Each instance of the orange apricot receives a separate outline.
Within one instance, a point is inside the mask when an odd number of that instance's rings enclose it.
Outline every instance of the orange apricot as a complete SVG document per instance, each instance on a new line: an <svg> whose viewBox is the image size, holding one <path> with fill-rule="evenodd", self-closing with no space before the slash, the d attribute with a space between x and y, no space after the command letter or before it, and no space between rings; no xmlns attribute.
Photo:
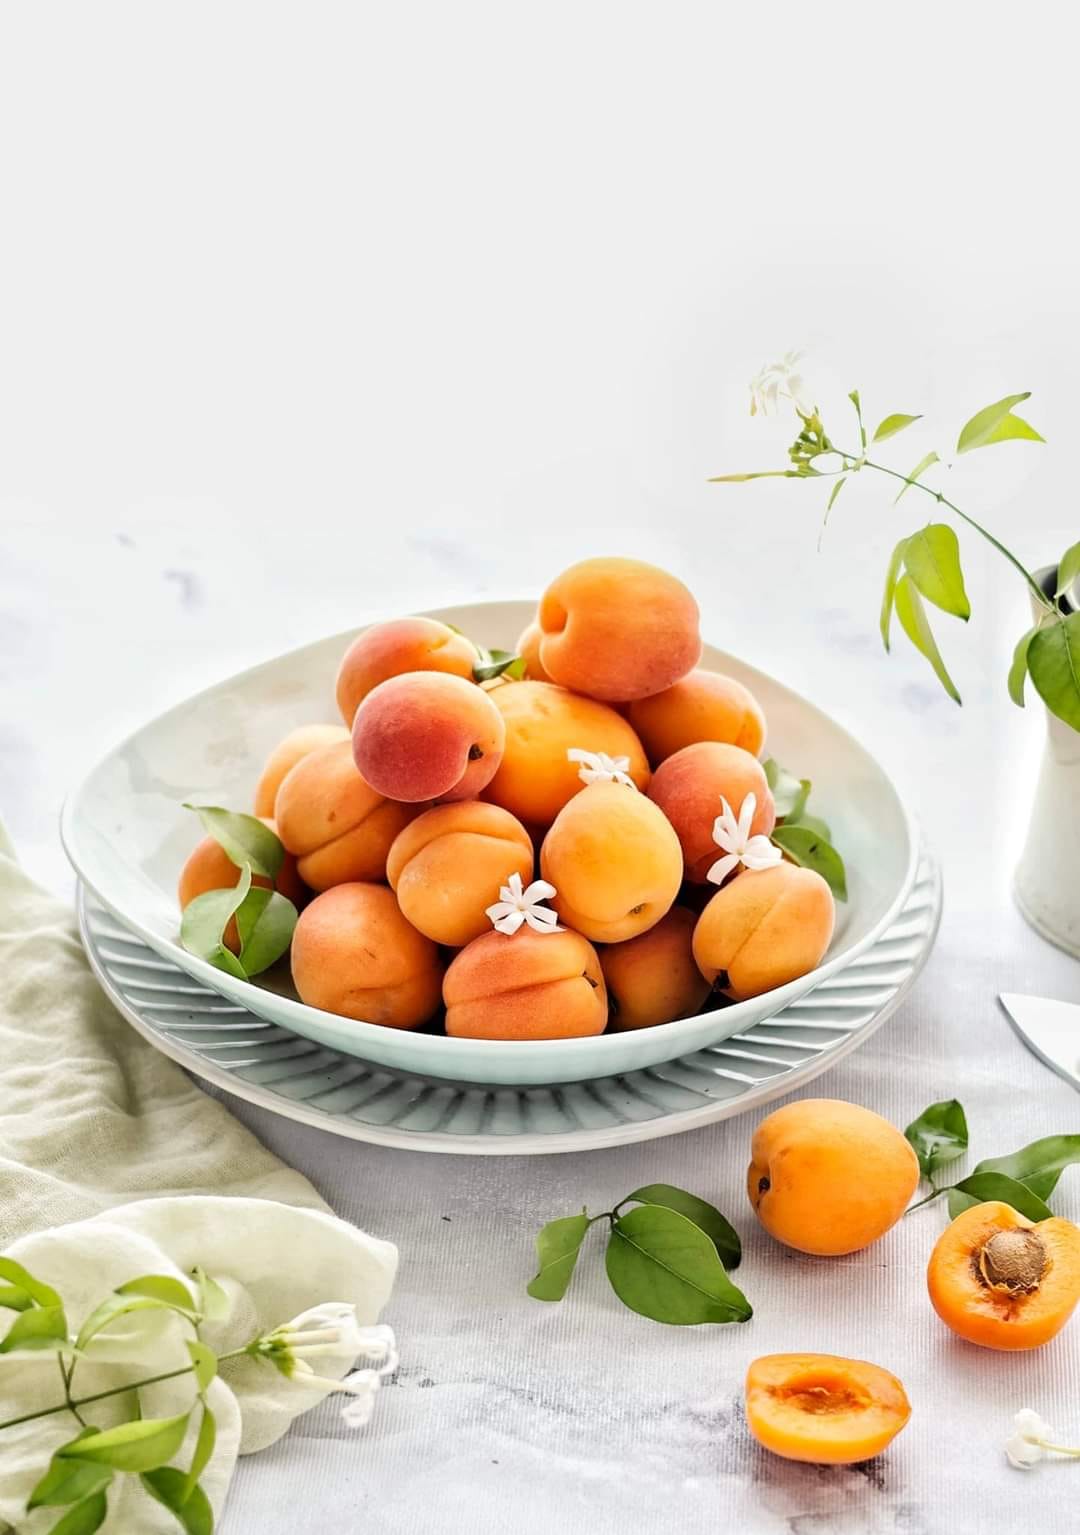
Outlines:
<svg viewBox="0 0 1080 1535"><path fill-rule="evenodd" d="M712 671L697 668L662 692L629 704L628 717L655 765L688 746L705 740L738 746L757 758L764 746L766 725L764 713L749 689L735 679Z"/></svg>
<svg viewBox="0 0 1080 1535"><path fill-rule="evenodd" d="M208 835L197 844L185 862L178 880L178 903L182 911L197 897L212 890L232 889L239 883L241 869L232 862L216 839ZM298 871L296 859L287 851L273 886L296 906L301 907L308 893ZM240 942L235 918L231 918L224 931L224 945L235 954L239 954ZM253 875L252 884L261 888L271 888L271 881L264 876ZM269 828L277 833L278 829L272 817L260 817Z"/></svg>
<svg viewBox="0 0 1080 1535"><path fill-rule="evenodd" d="M563 928L541 934L524 925L513 936L491 930L462 949L447 969L443 988L448 1036L529 1041L601 1034L607 1024L607 1000L602 970L595 949L583 936Z"/></svg>
<svg viewBox="0 0 1080 1535"><path fill-rule="evenodd" d="M337 702L346 725L352 727L358 705L381 682L404 673L426 671L449 673L470 681L478 658L477 650L469 640L440 621L424 617L409 617L377 624L362 632L350 645L341 661L336 682Z"/></svg>
<svg viewBox="0 0 1080 1535"><path fill-rule="evenodd" d="M753 1136L747 1182L749 1199L762 1225L776 1240L796 1250L820 1256L842 1255L865 1248L889 1230L902 1215L920 1179L916 1153L898 1129L873 1111L844 1101L804 1099L779 1108L760 1123Z"/></svg>
<svg viewBox="0 0 1080 1535"><path fill-rule="evenodd" d="M699 968L716 990L735 1001L746 1000L808 974L820 964L831 942L835 921L835 901L827 882L816 872L783 862L761 871L744 870L723 886L704 907L694 932L693 953Z"/></svg>
<svg viewBox="0 0 1080 1535"><path fill-rule="evenodd" d="M300 916L292 938L291 959L293 980L300 999L308 1005L350 1018L397 1028L413 1028L427 1021L438 1009L441 994L442 966L436 945L413 928L403 916L392 892L384 885L358 882L337 885L315 898Z"/></svg>
<svg viewBox="0 0 1080 1535"><path fill-rule="evenodd" d="M682 881L682 862L678 839L660 809L634 788L614 782L594 782L575 795L558 814L542 843L540 859L542 877L557 888L551 903L563 922L594 941L612 943L630 939L654 926L673 904Z"/></svg>
<svg viewBox="0 0 1080 1535"><path fill-rule="evenodd" d="M927 1274L928 1289L935 1311L951 1330L965 1340L994 1350L1027 1350L1046 1344L1064 1327L1080 1299L1080 1229L1070 1221L1056 1217L1033 1223L1006 1203L991 1201L968 1208L952 1221L939 1238L930 1257Z"/></svg>
<svg viewBox="0 0 1080 1535"><path fill-rule="evenodd" d="M612 1030L629 1030L661 1024L696 1013L711 990L693 959L691 943L696 919L694 913L681 906L674 906L649 930L623 942L604 946L599 953L607 986Z"/></svg>
<svg viewBox="0 0 1080 1535"><path fill-rule="evenodd" d="M538 621L534 619L525 629L519 637L516 648L517 653L526 660L526 677L531 680L546 682L551 681L541 662L539 652L542 635Z"/></svg>
<svg viewBox="0 0 1080 1535"><path fill-rule="evenodd" d="M434 800L452 801L476 797L494 776L501 761L505 739L504 720L492 700L499 693L490 693L456 675L434 672L410 672L388 679L367 695L356 711L352 737L354 761L361 775L386 797L409 803Z"/></svg>
<svg viewBox="0 0 1080 1535"><path fill-rule="evenodd" d="M396 836L419 812L420 807L392 802L376 791L359 775L353 760L351 742L347 739L307 754L287 775L277 793L279 835L287 848L297 856L301 877L313 888L322 892L336 885L361 881L382 881L385 877L387 855Z"/></svg>
<svg viewBox="0 0 1080 1535"><path fill-rule="evenodd" d="M677 578L649 564L625 558L592 558L571 566L551 583L541 599L537 617L540 629L539 661L554 682L600 700L621 703L655 694L671 686L697 664L701 654L698 607L691 593Z"/></svg>
<svg viewBox="0 0 1080 1535"><path fill-rule="evenodd" d="M344 726L328 724L315 724L299 727L288 734L271 753L266 762L255 791L254 813L261 818L274 816L277 792L284 779L294 766L308 754L325 746L348 740L349 733Z"/></svg>
<svg viewBox="0 0 1080 1535"><path fill-rule="evenodd" d="M491 928L485 910L499 899L499 890L516 871L526 887L532 879L535 852L528 832L511 814L495 805L473 800L437 806L421 815L399 834L389 852L386 875L405 916L416 928L439 944L460 948Z"/></svg>
<svg viewBox="0 0 1080 1535"><path fill-rule="evenodd" d="M501 765L483 795L528 824L547 828L570 799L584 788L579 764L568 759L567 751L576 748L629 759L628 773L640 789L648 787L649 769L645 752L631 726L613 708L543 681L523 681L504 686L490 695L505 724L506 736Z"/></svg>
<svg viewBox="0 0 1080 1535"><path fill-rule="evenodd" d="M739 746L705 740L685 747L659 764L647 791L673 825L683 848L687 878L700 883L706 881L708 871L722 854L713 837L714 824L722 809L721 799L726 799L737 819L746 796L754 794L756 806L750 829L752 835L770 835L775 825L775 805L764 770L756 758Z"/></svg>
<svg viewBox="0 0 1080 1535"><path fill-rule="evenodd" d="M789 1353L763 1356L751 1362L746 1378L745 1401L747 1424L755 1439L765 1448L786 1459L822 1464L854 1464L880 1454L906 1425L910 1417L910 1404L901 1382L888 1371L872 1363L827 1354Z"/></svg>

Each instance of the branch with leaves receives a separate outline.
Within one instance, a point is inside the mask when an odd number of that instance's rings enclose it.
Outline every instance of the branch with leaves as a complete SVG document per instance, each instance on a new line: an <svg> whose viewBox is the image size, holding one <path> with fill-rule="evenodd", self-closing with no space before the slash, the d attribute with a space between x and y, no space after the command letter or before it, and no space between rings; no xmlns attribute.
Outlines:
<svg viewBox="0 0 1080 1535"><path fill-rule="evenodd" d="M950 1219L954 1219L967 1208L988 1201L1002 1201L1032 1221L1046 1220L1052 1213L1047 1203L1065 1168L1080 1162L1080 1134L1064 1134L1044 1137L1008 1155L982 1159L968 1176L951 1185L938 1183L937 1173L964 1155L969 1145L968 1125L963 1107L956 1099L933 1103L903 1132L916 1153L922 1175L930 1184L930 1192L909 1207L907 1214L946 1195Z"/></svg>

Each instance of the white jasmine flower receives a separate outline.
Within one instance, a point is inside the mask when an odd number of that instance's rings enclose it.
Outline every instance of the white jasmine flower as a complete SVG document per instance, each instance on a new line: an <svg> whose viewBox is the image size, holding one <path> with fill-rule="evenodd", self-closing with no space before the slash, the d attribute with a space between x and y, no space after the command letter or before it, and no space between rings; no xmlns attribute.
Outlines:
<svg viewBox="0 0 1080 1535"><path fill-rule="evenodd" d="M1048 1454L1058 1454L1080 1459L1080 1447L1069 1447L1053 1443L1053 1430L1033 1409L1024 1408L1014 1416L1014 1432L1006 1442L1005 1453L1011 1465L1018 1469L1029 1469Z"/></svg>
<svg viewBox="0 0 1080 1535"><path fill-rule="evenodd" d="M396 1372L399 1362L394 1331L388 1325L359 1326L353 1305L328 1301L306 1311L248 1346L247 1353L267 1359L285 1376L301 1385L347 1396L341 1415L348 1427L361 1428L371 1419L374 1395L384 1378ZM316 1374L311 1358L331 1354L342 1360L366 1359L367 1366L338 1378Z"/></svg>
<svg viewBox="0 0 1080 1535"><path fill-rule="evenodd" d="M713 829L713 839L725 855L710 867L706 876L709 881L720 884L741 865L752 871L760 871L776 865L782 860L782 851L762 834L751 836L750 831L757 805L756 794L748 793L743 800L737 820L726 798L721 798L721 815L716 818Z"/></svg>
<svg viewBox="0 0 1080 1535"><path fill-rule="evenodd" d="M780 396L791 399L799 411L806 416L812 415L814 410L813 402L807 392L801 375L797 370L797 365L804 354L800 352L788 352L780 362L764 366L751 382L751 416L759 412L766 415L776 412Z"/></svg>
<svg viewBox="0 0 1080 1535"><path fill-rule="evenodd" d="M594 753L578 748L572 748L567 751L567 760L581 764L578 777L587 785L599 782L614 782L623 784L632 788L637 787L629 774L630 760L628 756L611 757L601 752Z"/></svg>
<svg viewBox="0 0 1080 1535"><path fill-rule="evenodd" d="M525 923L536 932L552 932L558 929L557 913L539 903L554 897L557 889L547 881L536 880L523 890L521 876L515 872L510 876L508 884L500 888L500 900L485 910L495 930L511 936Z"/></svg>

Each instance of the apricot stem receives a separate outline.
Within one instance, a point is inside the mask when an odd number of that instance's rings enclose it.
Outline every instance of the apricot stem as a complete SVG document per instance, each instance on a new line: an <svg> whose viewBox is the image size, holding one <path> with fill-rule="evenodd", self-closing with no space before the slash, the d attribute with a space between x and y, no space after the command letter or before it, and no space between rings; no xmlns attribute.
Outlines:
<svg viewBox="0 0 1080 1535"><path fill-rule="evenodd" d="M932 1202L948 1191L946 1188L935 1188L927 1195L909 1206L904 1213L906 1215Z"/></svg>

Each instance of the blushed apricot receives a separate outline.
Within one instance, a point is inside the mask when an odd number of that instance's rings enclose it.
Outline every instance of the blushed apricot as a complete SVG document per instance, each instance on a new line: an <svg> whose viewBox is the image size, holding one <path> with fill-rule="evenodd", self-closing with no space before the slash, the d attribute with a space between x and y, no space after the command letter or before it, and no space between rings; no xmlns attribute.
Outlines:
<svg viewBox="0 0 1080 1535"><path fill-rule="evenodd" d="M470 681L479 653L470 641L439 621L423 617L409 617L377 624L361 633L350 645L341 662L336 683L337 702L346 725L352 727L358 705L381 682L404 673L426 671L448 673Z"/></svg>
<svg viewBox="0 0 1080 1535"><path fill-rule="evenodd" d="M277 794L279 836L287 848L296 855L301 876L313 889L324 891L337 884L384 880L387 856L395 837L419 811L419 807L389 801L362 779L353 762L351 742L347 739L307 754L286 776Z"/></svg>
<svg viewBox="0 0 1080 1535"><path fill-rule="evenodd" d="M647 931L624 942L606 945L599 952L607 986L612 1030L629 1030L661 1024L696 1013L711 990L693 959L691 943L696 917L684 907L675 906Z"/></svg>
<svg viewBox="0 0 1080 1535"><path fill-rule="evenodd" d="M762 1446L783 1458L810 1463L851 1464L872 1458L882 1452L910 1420L911 1407L901 1382L891 1373L872 1363L826 1354L792 1353L762 1356L749 1366L745 1387L746 1420L751 1433Z"/></svg>
<svg viewBox="0 0 1080 1535"><path fill-rule="evenodd" d="M526 679L548 683L552 681L545 670L540 659L539 650L542 636L538 621L534 619L526 628L519 637L516 648L517 653L526 660Z"/></svg>
<svg viewBox="0 0 1080 1535"><path fill-rule="evenodd" d="M338 885L318 896L301 915L294 932L291 951L292 974L298 995L305 1004L346 1017L396 1028L413 1028L427 1021L437 1011L441 992L442 966L436 945L415 930L401 913L393 893L385 886L359 882Z"/></svg>
<svg viewBox="0 0 1080 1535"><path fill-rule="evenodd" d="M575 748L629 759L629 774L640 789L648 787L649 769L644 750L631 726L608 706L545 682L522 681L501 687L490 695L507 728L501 765L483 795L530 825L549 827L565 804L584 787L578 764L567 759L567 750Z"/></svg>
<svg viewBox="0 0 1080 1535"><path fill-rule="evenodd" d="M736 1001L748 999L802 977L818 967L828 948L835 925L835 902L827 882L815 872L784 862L764 870L741 872L718 891L699 916L693 939L693 955L704 976L723 994Z"/></svg>
<svg viewBox="0 0 1080 1535"><path fill-rule="evenodd" d="M178 903L182 911L197 897L212 890L234 889L241 876L241 869L230 860L217 840L207 834L195 847L182 868L178 883ZM308 894L298 872L296 859L287 851L273 887L298 907L302 906ZM241 946L234 918L228 922L223 935L225 946L236 955ZM264 876L253 875L252 884L261 888L271 888L271 881ZM273 832L278 830L272 817L260 817Z"/></svg>
<svg viewBox="0 0 1080 1535"><path fill-rule="evenodd" d="M460 951L446 971L443 989L447 1035L488 1039L523 1040L553 1039L600 1034L607 1023L606 989L597 953L583 936L565 929L541 933L524 926L511 936L491 930Z"/></svg>
<svg viewBox="0 0 1080 1535"><path fill-rule="evenodd" d="M711 741L738 746L757 758L763 748L766 732L765 715L750 690L735 679L712 671L696 669L664 691L630 704L628 718L641 739L654 766L685 747L703 741Z"/></svg>
<svg viewBox="0 0 1080 1535"><path fill-rule="evenodd" d="M563 922L594 941L612 943L630 939L654 926L673 904L682 880L682 859L677 837L661 811L636 789L615 782L594 782L572 798L556 818L542 844L540 859L542 877L557 888L551 903Z"/></svg>
<svg viewBox="0 0 1080 1535"><path fill-rule="evenodd" d="M342 726L327 724L314 724L299 727L288 734L271 753L267 760L255 791L254 813L261 818L274 816L277 791L286 776L297 763L314 750L349 739L349 732Z"/></svg>
<svg viewBox="0 0 1080 1535"><path fill-rule="evenodd" d="M943 1232L931 1254L926 1278L933 1309L953 1332L970 1342L996 1350L1025 1350L1039 1347L1056 1336L1069 1319L1080 1298L1080 1230L1072 1222L1058 1217L1033 1223L1004 1202L991 1201L964 1210Z"/></svg>
<svg viewBox="0 0 1080 1535"><path fill-rule="evenodd" d="M412 803L429 800L458 800L476 797L494 777L502 757L505 738L504 720L492 700L498 693L489 693L458 676L434 672L413 672L392 678L378 685L360 704L355 717L352 736L354 760L361 775L386 797Z"/></svg>
<svg viewBox="0 0 1080 1535"><path fill-rule="evenodd" d="M390 849L386 875L405 916L420 931L439 944L460 948L491 928L485 910L499 899L499 890L516 871L526 886L531 882L534 865L534 849L527 830L510 814L496 805L473 800L437 806L421 815L401 832Z"/></svg>
<svg viewBox="0 0 1080 1535"><path fill-rule="evenodd" d="M842 1255L865 1248L889 1230L902 1215L919 1181L919 1165L913 1149L898 1129L872 1110L843 1101L808 1099L786 1105L765 1118L754 1132L747 1181L749 1199L762 1225L776 1240L799 1251L822 1256Z"/></svg>
<svg viewBox="0 0 1080 1535"><path fill-rule="evenodd" d="M722 809L721 800L726 799L737 820L746 795L753 793L757 804L751 825L751 835L770 835L775 825L775 804L762 765L750 753L735 745L706 741L684 747L661 763L651 779L648 794L666 815L678 835L683 850L687 878L700 883L706 880L708 871L722 854L713 837L714 824Z"/></svg>
<svg viewBox="0 0 1080 1535"><path fill-rule="evenodd" d="M645 697L670 687L694 667L701 656L698 607L692 595L677 578L649 564L624 558L593 558L571 566L551 583L541 599L537 617L541 633L538 655L543 669L555 682L594 698L618 704Z"/></svg>

